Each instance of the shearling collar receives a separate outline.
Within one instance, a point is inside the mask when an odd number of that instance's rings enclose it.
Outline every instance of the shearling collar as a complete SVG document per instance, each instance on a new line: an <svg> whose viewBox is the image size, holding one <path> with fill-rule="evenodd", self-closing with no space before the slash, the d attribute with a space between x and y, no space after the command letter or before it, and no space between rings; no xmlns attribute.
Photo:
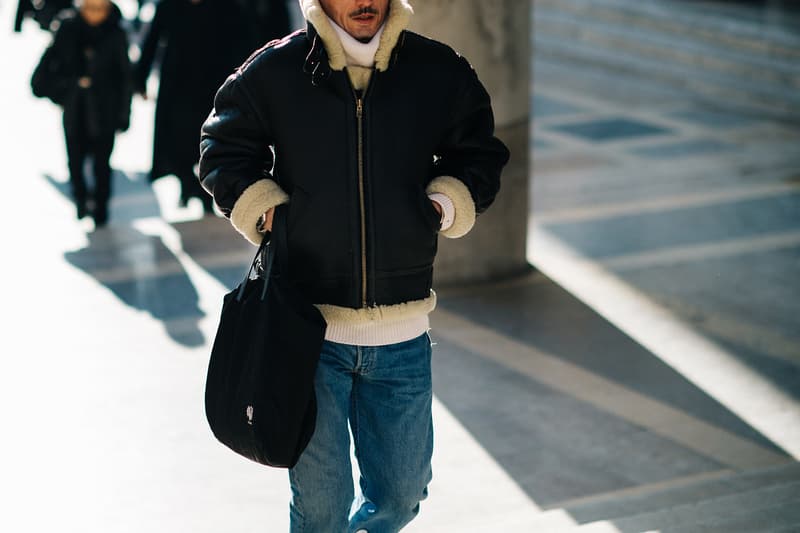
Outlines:
<svg viewBox="0 0 800 533"><path fill-rule="evenodd" d="M313 27L323 43L328 56L328 60L331 70L343 70L347 65L346 55L341 42L321 6L318 0L299 0L302 13L306 19ZM375 57L375 68L380 71L384 71L388 69L393 50L401 34L408 24L413 11L407 0L390 0L390 11L384 26L380 41Z"/></svg>
<svg viewBox="0 0 800 533"><path fill-rule="evenodd" d="M380 37L384 29L385 25L381 25L378 31L368 43L364 43L356 39L349 34L334 21L328 17L329 22L335 31L342 45L346 58L346 62L349 67L355 66L369 68L374 67L375 55L380 44Z"/></svg>

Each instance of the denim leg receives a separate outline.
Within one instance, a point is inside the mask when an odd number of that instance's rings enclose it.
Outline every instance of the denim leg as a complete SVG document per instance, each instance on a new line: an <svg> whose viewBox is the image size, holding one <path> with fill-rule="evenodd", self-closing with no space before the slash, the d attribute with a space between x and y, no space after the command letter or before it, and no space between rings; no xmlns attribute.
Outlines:
<svg viewBox="0 0 800 533"><path fill-rule="evenodd" d="M419 511L419 502L427 496L427 486L431 479L431 459L433 444L433 431L431 413L432 390L431 375L431 348L429 335L425 334L415 339L392 345L363 349L361 372L354 385L351 408L351 425L355 441L356 456L361 472L360 486L366 501L350 520L349 532L365 529L370 533L395 533L413 519Z"/></svg>
<svg viewBox="0 0 800 533"><path fill-rule="evenodd" d="M327 342L323 346L315 378L318 411L315 431L309 444L297 464L289 473L292 495L290 507L290 532L295 533L344 533L347 529L347 520L354 495L350 457L350 439L347 420L353 381L353 373L356 347Z"/></svg>

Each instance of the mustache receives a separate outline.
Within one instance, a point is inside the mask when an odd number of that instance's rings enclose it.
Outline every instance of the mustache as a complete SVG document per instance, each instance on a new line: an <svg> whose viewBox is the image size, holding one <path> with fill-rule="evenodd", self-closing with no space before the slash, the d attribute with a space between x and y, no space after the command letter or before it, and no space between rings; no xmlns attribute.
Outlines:
<svg viewBox="0 0 800 533"><path fill-rule="evenodd" d="M371 6L367 6L354 11L350 13L350 17L357 17L363 15L373 15L377 16L379 14L378 10Z"/></svg>

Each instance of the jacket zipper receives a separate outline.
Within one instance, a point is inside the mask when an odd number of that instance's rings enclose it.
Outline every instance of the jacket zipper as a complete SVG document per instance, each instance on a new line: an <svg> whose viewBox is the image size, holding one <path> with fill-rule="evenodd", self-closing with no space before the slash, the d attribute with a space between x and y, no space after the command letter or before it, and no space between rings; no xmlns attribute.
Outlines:
<svg viewBox="0 0 800 533"><path fill-rule="evenodd" d="M366 240L366 223L365 200L364 175L364 157L363 134L363 100L362 96L357 96L356 103L357 129L358 139L357 138L358 176L358 182L360 213L361 251L361 279L362 307L367 308L367 269Z"/></svg>

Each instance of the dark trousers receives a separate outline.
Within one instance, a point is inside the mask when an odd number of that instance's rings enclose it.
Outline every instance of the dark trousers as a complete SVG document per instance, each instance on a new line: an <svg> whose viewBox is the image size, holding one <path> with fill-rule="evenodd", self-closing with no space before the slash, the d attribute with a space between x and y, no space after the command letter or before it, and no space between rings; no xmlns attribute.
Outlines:
<svg viewBox="0 0 800 533"><path fill-rule="evenodd" d="M68 165L72 195L79 212L85 212L87 201L90 197L84 173L84 165L87 157L91 156L93 164L94 190L91 196L94 201L94 216L104 221L107 215L107 210L111 192L111 173L110 158L113 150L115 138L113 132L95 137L90 137L83 128L76 132L65 130Z"/></svg>
<svg viewBox="0 0 800 533"><path fill-rule="evenodd" d="M185 205L191 197L195 197L201 200L205 212L210 213L213 211L213 198L202 188L198 177L192 168L186 168L175 173L180 182L181 188L181 204Z"/></svg>

